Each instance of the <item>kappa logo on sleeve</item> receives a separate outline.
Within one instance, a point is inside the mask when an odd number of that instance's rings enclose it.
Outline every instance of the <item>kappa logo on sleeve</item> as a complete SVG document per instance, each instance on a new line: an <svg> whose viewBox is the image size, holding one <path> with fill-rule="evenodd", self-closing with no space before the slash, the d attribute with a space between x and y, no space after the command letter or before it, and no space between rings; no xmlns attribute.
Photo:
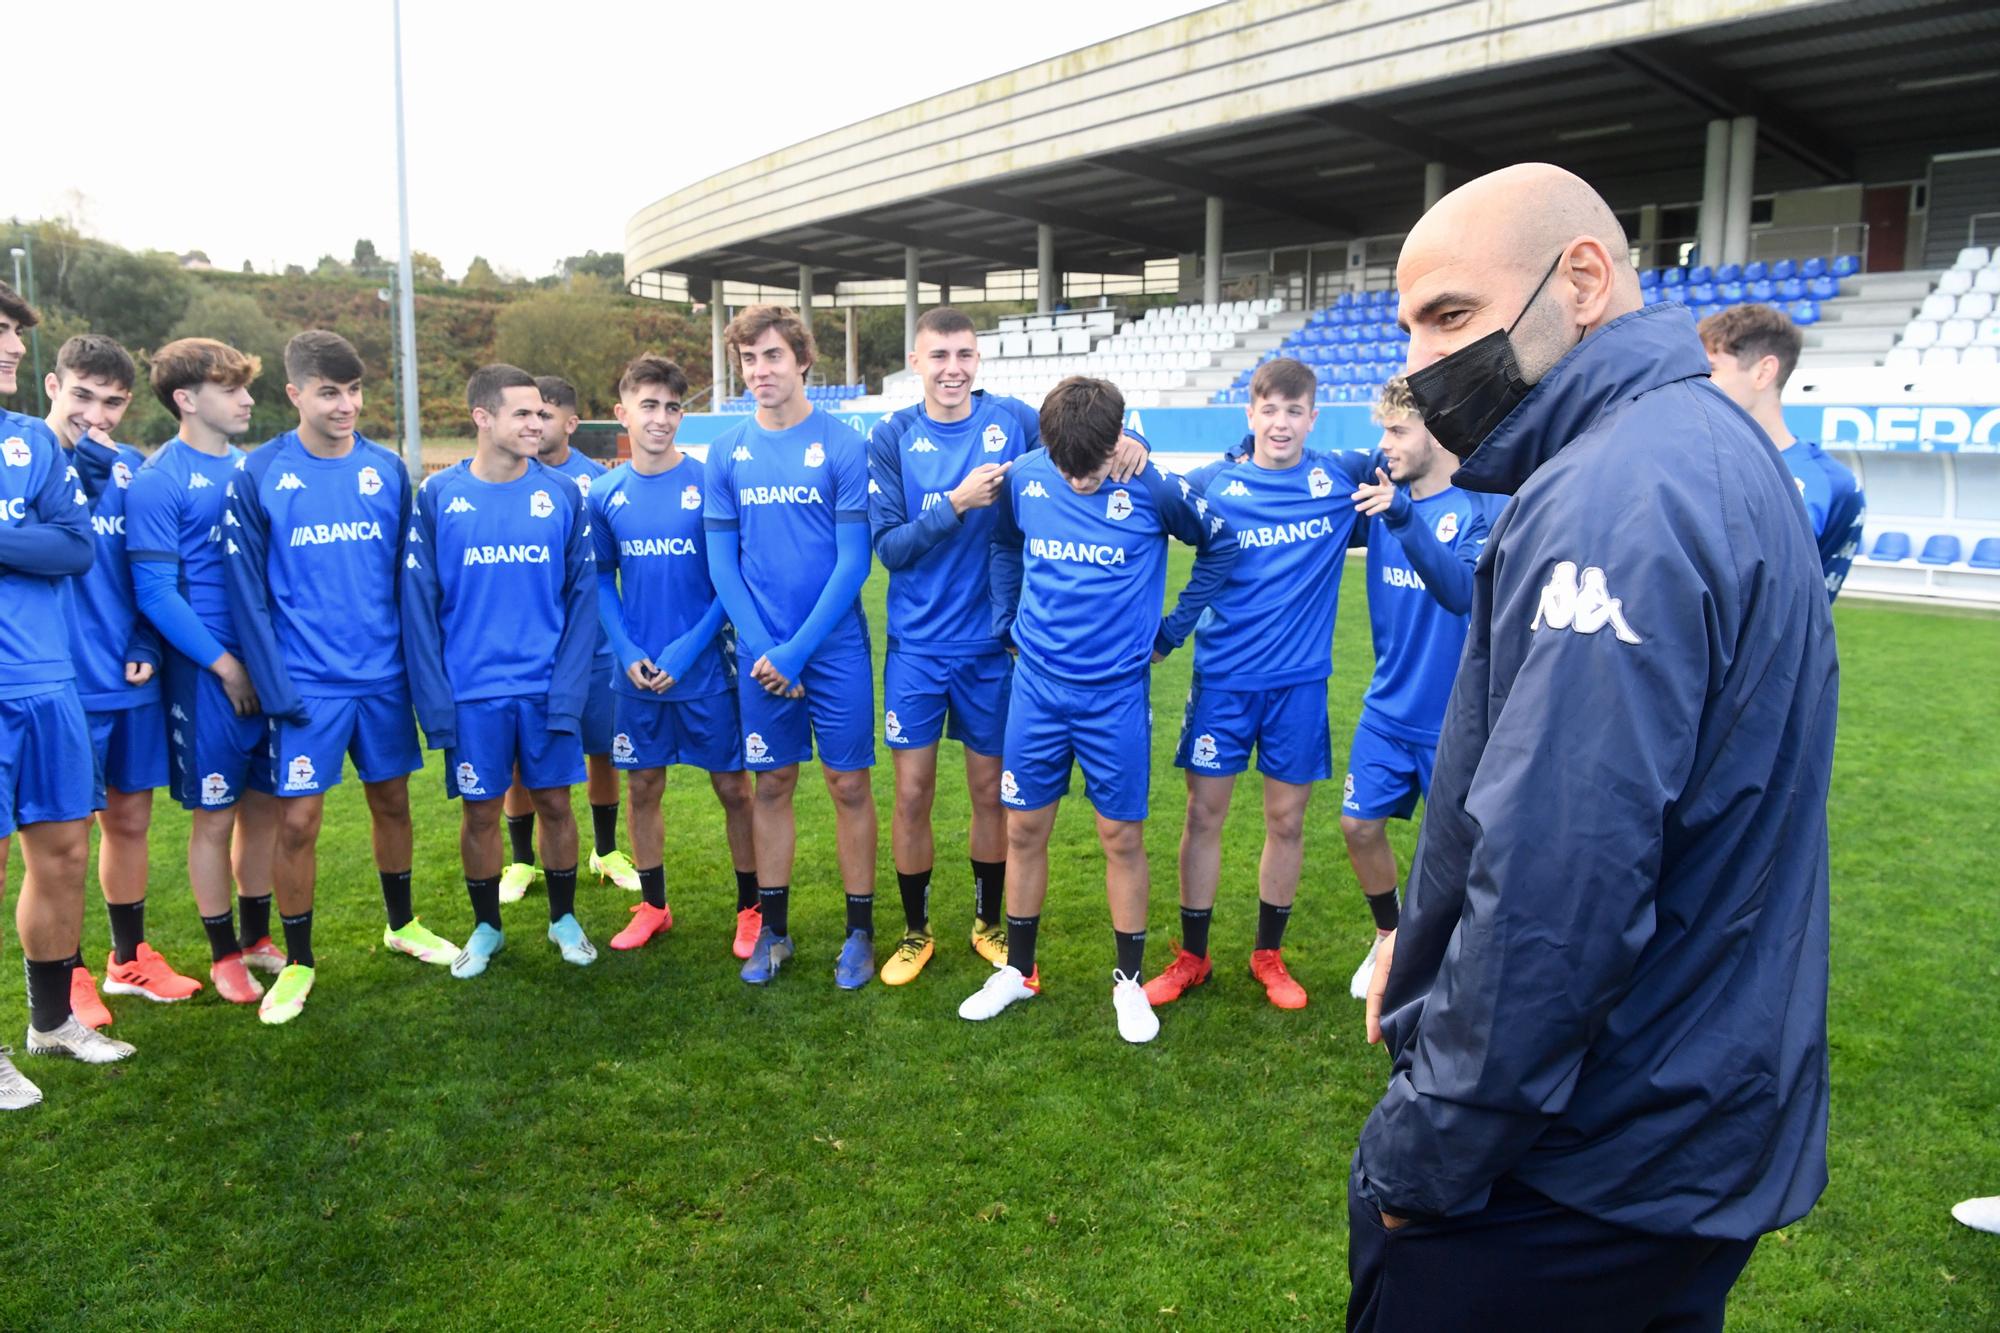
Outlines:
<svg viewBox="0 0 2000 1333"><path fill-rule="evenodd" d="M699 486L690 483L683 489L680 502L683 510L693 511L700 510L703 506L703 498ZM622 491L619 499L624 498Z"/></svg>
<svg viewBox="0 0 2000 1333"><path fill-rule="evenodd" d="M554 512L554 505L551 497L546 490L537 490L530 496L529 507L532 516L539 519L551 516Z"/></svg>
<svg viewBox="0 0 2000 1333"><path fill-rule="evenodd" d="M366 496L374 496L383 489L383 480L378 470L372 466L363 466L357 476L359 494Z"/></svg>
<svg viewBox="0 0 2000 1333"><path fill-rule="evenodd" d="M993 423L987 426L982 434L982 448L985 453L998 453L1004 451L1008 443L1008 436L999 424Z"/></svg>
<svg viewBox="0 0 2000 1333"><path fill-rule="evenodd" d="M738 445L731 455L732 461L741 462L747 462L752 461L752 455L747 445Z"/></svg>
<svg viewBox="0 0 2000 1333"><path fill-rule="evenodd" d="M274 489L280 491L293 491L305 489L304 483L296 474L289 472L282 474Z"/></svg>
<svg viewBox="0 0 2000 1333"><path fill-rule="evenodd" d="M476 507L463 496L455 496L445 507L445 514L473 513Z"/></svg>
<svg viewBox="0 0 2000 1333"><path fill-rule="evenodd" d="M939 453L937 446L926 437L920 436L915 438L909 448L910 453Z"/></svg>
<svg viewBox="0 0 2000 1333"><path fill-rule="evenodd" d="M1130 495L1124 488L1113 490L1107 501L1106 517L1114 521L1122 521L1134 511Z"/></svg>
<svg viewBox="0 0 2000 1333"><path fill-rule="evenodd" d="M1023 493L1025 497L1048 498L1048 492L1038 480L1031 480L1024 489Z"/></svg>
<svg viewBox="0 0 2000 1333"><path fill-rule="evenodd" d="M204 474L197 472L191 474L188 481L189 490L212 488L213 484Z"/></svg>
<svg viewBox="0 0 2000 1333"><path fill-rule="evenodd" d="M1221 494L1225 496L1248 496L1251 491L1239 480L1232 480L1223 489Z"/></svg>
<svg viewBox="0 0 2000 1333"><path fill-rule="evenodd" d="M1644 642L1631 628L1622 611L1622 600L1610 595L1605 571L1593 565L1580 570L1575 562L1561 561L1555 566L1549 582L1540 593L1537 610L1531 625L1531 632L1541 630L1545 620L1550 629L1569 629L1579 634L1592 635L1609 625L1618 641L1635 645Z"/></svg>
<svg viewBox="0 0 2000 1333"><path fill-rule="evenodd" d="M32 460L32 451L23 437L13 435L0 444L0 456L4 456L5 464L12 467L27 467Z"/></svg>
<svg viewBox="0 0 2000 1333"><path fill-rule="evenodd" d="M630 503L628 495L623 491L618 491L608 503L608 508L615 508L627 506Z"/></svg>

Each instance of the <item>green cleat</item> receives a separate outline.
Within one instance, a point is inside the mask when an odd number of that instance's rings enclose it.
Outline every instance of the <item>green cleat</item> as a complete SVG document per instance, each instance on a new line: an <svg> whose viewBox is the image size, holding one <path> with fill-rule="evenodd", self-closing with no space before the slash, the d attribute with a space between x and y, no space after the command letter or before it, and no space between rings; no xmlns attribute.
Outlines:
<svg viewBox="0 0 2000 1333"><path fill-rule="evenodd" d="M630 892L640 892L640 884L636 868L630 858L621 851L615 849L609 853L601 856L593 852L589 859L589 869L603 879L607 879L620 888Z"/></svg>
<svg viewBox="0 0 2000 1333"><path fill-rule="evenodd" d="M265 1024L275 1025L289 1022L301 1013L305 1002L313 987L315 972L313 968L298 964L287 964L279 974L277 979L260 1003L259 1018Z"/></svg>
<svg viewBox="0 0 2000 1333"><path fill-rule="evenodd" d="M525 863L511 863L503 868L499 886L499 901L504 904L520 902L541 873L536 866Z"/></svg>
<svg viewBox="0 0 2000 1333"><path fill-rule="evenodd" d="M424 963L449 966L459 952L458 946L442 938L422 925L419 918L414 917L400 929L384 928L383 945L391 950L409 955Z"/></svg>

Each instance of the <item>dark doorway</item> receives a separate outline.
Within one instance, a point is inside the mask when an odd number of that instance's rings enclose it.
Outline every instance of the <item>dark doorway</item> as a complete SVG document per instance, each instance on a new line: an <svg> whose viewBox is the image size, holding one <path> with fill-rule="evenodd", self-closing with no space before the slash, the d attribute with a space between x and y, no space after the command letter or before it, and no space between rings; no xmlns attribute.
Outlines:
<svg viewBox="0 0 2000 1333"><path fill-rule="evenodd" d="M1906 184L1866 188L1863 199L1863 219L1867 226L1866 272L1900 271L1904 269L1907 243L1910 187Z"/></svg>

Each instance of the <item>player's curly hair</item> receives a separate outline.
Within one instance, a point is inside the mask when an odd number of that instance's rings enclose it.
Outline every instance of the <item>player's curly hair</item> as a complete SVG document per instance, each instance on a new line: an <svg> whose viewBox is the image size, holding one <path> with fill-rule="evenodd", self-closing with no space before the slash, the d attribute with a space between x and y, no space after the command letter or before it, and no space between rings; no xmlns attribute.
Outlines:
<svg viewBox="0 0 2000 1333"><path fill-rule="evenodd" d="M768 331L775 329L791 349L802 370L816 362L816 346L810 327L796 310L775 304L752 305L740 311L724 330L725 343L732 356L740 356L742 350L756 343Z"/></svg>
<svg viewBox="0 0 2000 1333"><path fill-rule="evenodd" d="M1065 476L1078 479L1092 475L1112 455L1123 432L1124 401L1118 388L1109 381L1073 375L1057 384L1046 397L1039 412L1040 435L1052 461Z"/></svg>
<svg viewBox="0 0 2000 1333"><path fill-rule="evenodd" d="M1382 386L1372 409L1372 417L1377 424L1386 425L1419 413L1409 388L1406 376L1398 375L1385 382Z"/></svg>
<svg viewBox="0 0 2000 1333"><path fill-rule="evenodd" d="M188 337L171 342L153 354L149 371L150 384L161 403L179 420L182 413L173 395L184 389L192 390L204 383L214 383L229 389L245 388L257 378L262 369L261 359L212 338Z"/></svg>

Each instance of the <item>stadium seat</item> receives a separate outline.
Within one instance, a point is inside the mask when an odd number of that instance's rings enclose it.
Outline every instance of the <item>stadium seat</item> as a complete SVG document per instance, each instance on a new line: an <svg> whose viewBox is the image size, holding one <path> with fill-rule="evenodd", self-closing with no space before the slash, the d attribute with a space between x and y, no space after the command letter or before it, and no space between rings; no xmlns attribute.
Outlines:
<svg viewBox="0 0 2000 1333"><path fill-rule="evenodd" d="M1977 324L1973 319L1953 318L1944 321L1939 328L1938 345L1953 348L1960 348L1972 345L1977 339Z"/></svg>
<svg viewBox="0 0 2000 1333"><path fill-rule="evenodd" d="M1911 541L1907 533L1896 531L1885 531L1878 536L1868 558L1873 561L1894 562L1908 559L1911 553Z"/></svg>
<svg viewBox="0 0 2000 1333"><path fill-rule="evenodd" d="M1726 263L1715 267L1713 279L1717 284L1736 282L1741 280L1743 276L1743 270L1740 265L1732 263Z"/></svg>
<svg viewBox="0 0 2000 1333"><path fill-rule="evenodd" d="M1690 283L1687 289L1688 298L1691 303L1698 305L1714 304L1717 299L1715 284L1705 281L1696 283ZM1703 272L1707 270L1696 270Z"/></svg>
<svg viewBox="0 0 2000 1333"><path fill-rule="evenodd" d="M1820 320L1820 313L1818 303L1808 300L1800 300L1792 303L1787 307L1787 311L1794 323L1803 326L1817 324Z"/></svg>
<svg viewBox="0 0 2000 1333"><path fill-rule="evenodd" d="M1962 543L1955 534L1936 534L1927 539L1918 558L1918 563L1928 565L1948 565L1959 562L1962 554Z"/></svg>
<svg viewBox="0 0 2000 1333"><path fill-rule="evenodd" d="M1687 270L1687 283L1691 286L1696 286L1713 283L1714 278L1712 269L1705 265L1694 265Z"/></svg>
<svg viewBox="0 0 2000 1333"><path fill-rule="evenodd" d="M1730 280L1716 284L1717 300L1719 304L1734 305L1743 303L1746 298L1746 287L1741 281Z"/></svg>
<svg viewBox="0 0 2000 1333"><path fill-rule="evenodd" d="M1977 345L1959 350L1959 364L1963 367L1981 367L2000 366L2000 346Z"/></svg>
<svg viewBox="0 0 2000 1333"><path fill-rule="evenodd" d="M1794 278L1798 276L1799 270L1797 262L1791 259L1781 259L1771 264L1768 276L1774 281Z"/></svg>
<svg viewBox="0 0 2000 1333"><path fill-rule="evenodd" d="M1674 289L1684 287L1686 280L1685 271L1677 267L1664 270L1662 274L1660 284L1663 289Z"/></svg>
<svg viewBox="0 0 2000 1333"><path fill-rule="evenodd" d="M1933 346L1922 351L1921 365L1926 368L1953 367L1959 365L1959 349L1955 347Z"/></svg>
<svg viewBox="0 0 2000 1333"><path fill-rule="evenodd" d="M1763 261L1753 261L1743 266L1741 278L1745 283L1764 280L1769 277L1769 266Z"/></svg>
<svg viewBox="0 0 2000 1333"><path fill-rule="evenodd" d="M1806 284L1808 297L1818 300L1831 300L1838 296L1838 281L1827 275L1808 279Z"/></svg>
<svg viewBox="0 0 2000 1333"><path fill-rule="evenodd" d="M1952 318L1955 313L1956 301L1954 296L1939 292L1935 292L1925 297L1918 314L1918 318L1933 321L1942 321Z"/></svg>
<svg viewBox="0 0 2000 1333"><path fill-rule="evenodd" d="M1981 320L1992 314L1995 306L1994 293L1973 290L1960 296L1957 303L1956 316L1962 319Z"/></svg>
<svg viewBox="0 0 2000 1333"><path fill-rule="evenodd" d="M2000 536L1980 538L1975 544L1967 562L1972 568L1989 569L2000 569Z"/></svg>
<svg viewBox="0 0 2000 1333"><path fill-rule="evenodd" d="M1685 286L1676 285L1661 288L1661 299L1666 302L1687 306L1689 300Z"/></svg>
<svg viewBox="0 0 2000 1333"><path fill-rule="evenodd" d="M1786 277L1775 281L1775 293L1779 300L1795 301L1805 298L1805 283L1796 277Z"/></svg>
<svg viewBox="0 0 2000 1333"><path fill-rule="evenodd" d="M1758 279L1744 282L1743 288L1747 300L1759 303L1771 303L1776 297L1775 284L1766 279Z"/></svg>
<svg viewBox="0 0 2000 1333"><path fill-rule="evenodd" d="M1853 276L1861 271L1860 259L1857 255L1848 254L1835 257L1828 266L1827 273L1835 279Z"/></svg>
<svg viewBox="0 0 2000 1333"><path fill-rule="evenodd" d="M1818 257L1813 257L1803 261L1800 267L1800 276L1807 279L1812 279L1825 276L1828 272L1828 265L1825 259Z"/></svg>
<svg viewBox="0 0 2000 1333"><path fill-rule="evenodd" d="M1922 353L1914 347L1900 346L1891 349L1886 355L1884 363L1885 368L1895 370L1915 370L1921 365Z"/></svg>
<svg viewBox="0 0 2000 1333"><path fill-rule="evenodd" d="M1954 269L1945 272L1940 277L1936 292L1954 296L1971 290L1973 282L1973 272L1965 269Z"/></svg>
<svg viewBox="0 0 2000 1333"><path fill-rule="evenodd" d="M1709 303L1693 306L1692 311L1697 321L1702 321L1722 312L1725 307L1716 303Z"/></svg>
<svg viewBox="0 0 2000 1333"><path fill-rule="evenodd" d="M1990 317L1979 322L1974 345L1991 346L2000 346L2000 318Z"/></svg>
<svg viewBox="0 0 2000 1333"><path fill-rule="evenodd" d="M1985 246L1969 246L1960 250L1953 268L1960 270L1969 270L1983 268L1992 261L1992 252Z"/></svg>

